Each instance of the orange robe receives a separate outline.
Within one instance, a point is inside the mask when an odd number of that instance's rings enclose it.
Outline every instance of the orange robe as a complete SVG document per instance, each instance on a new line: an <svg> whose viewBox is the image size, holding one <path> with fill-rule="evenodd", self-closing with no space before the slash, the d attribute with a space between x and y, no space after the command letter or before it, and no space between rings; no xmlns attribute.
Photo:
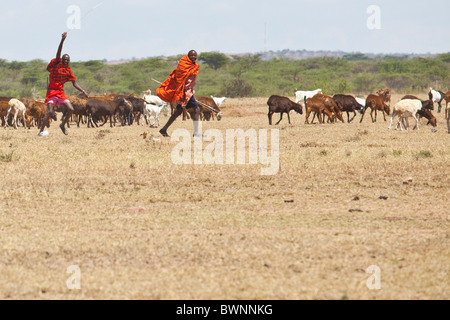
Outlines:
<svg viewBox="0 0 450 320"><path fill-rule="evenodd" d="M186 106L193 94L193 87L195 84L196 78L199 73L199 66L197 63L193 63L186 54L180 61L176 69L171 73L169 78L164 81L156 91L157 96L161 98L164 101L170 103L179 101L182 106Z"/></svg>

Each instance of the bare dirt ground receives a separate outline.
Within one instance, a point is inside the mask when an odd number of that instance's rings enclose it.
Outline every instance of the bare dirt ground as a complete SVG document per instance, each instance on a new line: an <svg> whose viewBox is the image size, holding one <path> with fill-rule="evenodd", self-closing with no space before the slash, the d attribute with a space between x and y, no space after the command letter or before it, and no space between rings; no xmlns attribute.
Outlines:
<svg viewBox="0 0 450 320"><path fill-rule="evenodd" d="M0 299L216 299L225 300L374 299L449 299L450 233L449 223L450 185L450 138L441 113L434 112L438 119L437 132L422 120L418 131L388 130L390 117L386 123L380 113L375 124L368 114L360 124L360 115L351 123L305 125L305 116L291 112L291 126L285 118L277 127L268 125L266 98L254 99L229 99L223 106L225 116L223 120L203 123L203 130L218 129L225 137L226 129L261 130L279 129L279 172L275 175L261 176L262 164L213 164L179 165L172 162L171 154L179 142L160 137L156 129L139 126L92 129L72 127L67 138L53 122L49 137L37 138L37 129L0 129L0 273ZM168 130L187 129L192 134L192 122L179 120ZM204 141L203 150L213 143Z"/></svg>

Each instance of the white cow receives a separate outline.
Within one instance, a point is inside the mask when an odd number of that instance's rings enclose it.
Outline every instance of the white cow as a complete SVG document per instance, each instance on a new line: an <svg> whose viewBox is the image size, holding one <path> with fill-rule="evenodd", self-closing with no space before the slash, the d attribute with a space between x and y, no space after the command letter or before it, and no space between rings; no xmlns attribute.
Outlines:
<svg viewBox="0 0 450 320"><path fill-rule="evenodd" d="M211 96L211 97L215 102L218 107L222 107L220 106L225 102L227 98L225 97L219 98Z"/></svg>
<svg viewBox="0 0 450 320"><path fill-rule="evenodd" d="M297 103L304 104L305 99L311 98L317 94L319 93L323 93L321 89L317 89L313 91L300 91L296 89L295 92L295 102Z"/></svg>

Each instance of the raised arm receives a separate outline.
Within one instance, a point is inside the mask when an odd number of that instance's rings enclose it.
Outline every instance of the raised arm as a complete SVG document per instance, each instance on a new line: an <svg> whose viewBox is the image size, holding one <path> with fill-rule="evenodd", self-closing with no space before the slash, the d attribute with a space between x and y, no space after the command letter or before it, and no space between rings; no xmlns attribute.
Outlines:
<svg viewBox="0 0 450 320"><path fill-rule="evenodd" d="M67 32L66 32L62 34L62 39L58 48L58 53L57 51L56 59L60 59L61 57L62 50L63 46L63 44L67 36Z"/></svg>

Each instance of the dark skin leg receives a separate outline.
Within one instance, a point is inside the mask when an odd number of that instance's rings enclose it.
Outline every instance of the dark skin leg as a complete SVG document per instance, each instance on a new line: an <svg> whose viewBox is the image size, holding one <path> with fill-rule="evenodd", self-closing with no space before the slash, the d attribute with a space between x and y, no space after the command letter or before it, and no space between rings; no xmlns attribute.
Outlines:
<svg viewBox="0 0 450 320"><path fill-rule="evenodd" d="M50 104L47 104L47 112L45 116L44 117L43 121L41 125L40 132L43 132L46 125L49 119L54 113L54 105L52 103L48 103Z"/></svg>

